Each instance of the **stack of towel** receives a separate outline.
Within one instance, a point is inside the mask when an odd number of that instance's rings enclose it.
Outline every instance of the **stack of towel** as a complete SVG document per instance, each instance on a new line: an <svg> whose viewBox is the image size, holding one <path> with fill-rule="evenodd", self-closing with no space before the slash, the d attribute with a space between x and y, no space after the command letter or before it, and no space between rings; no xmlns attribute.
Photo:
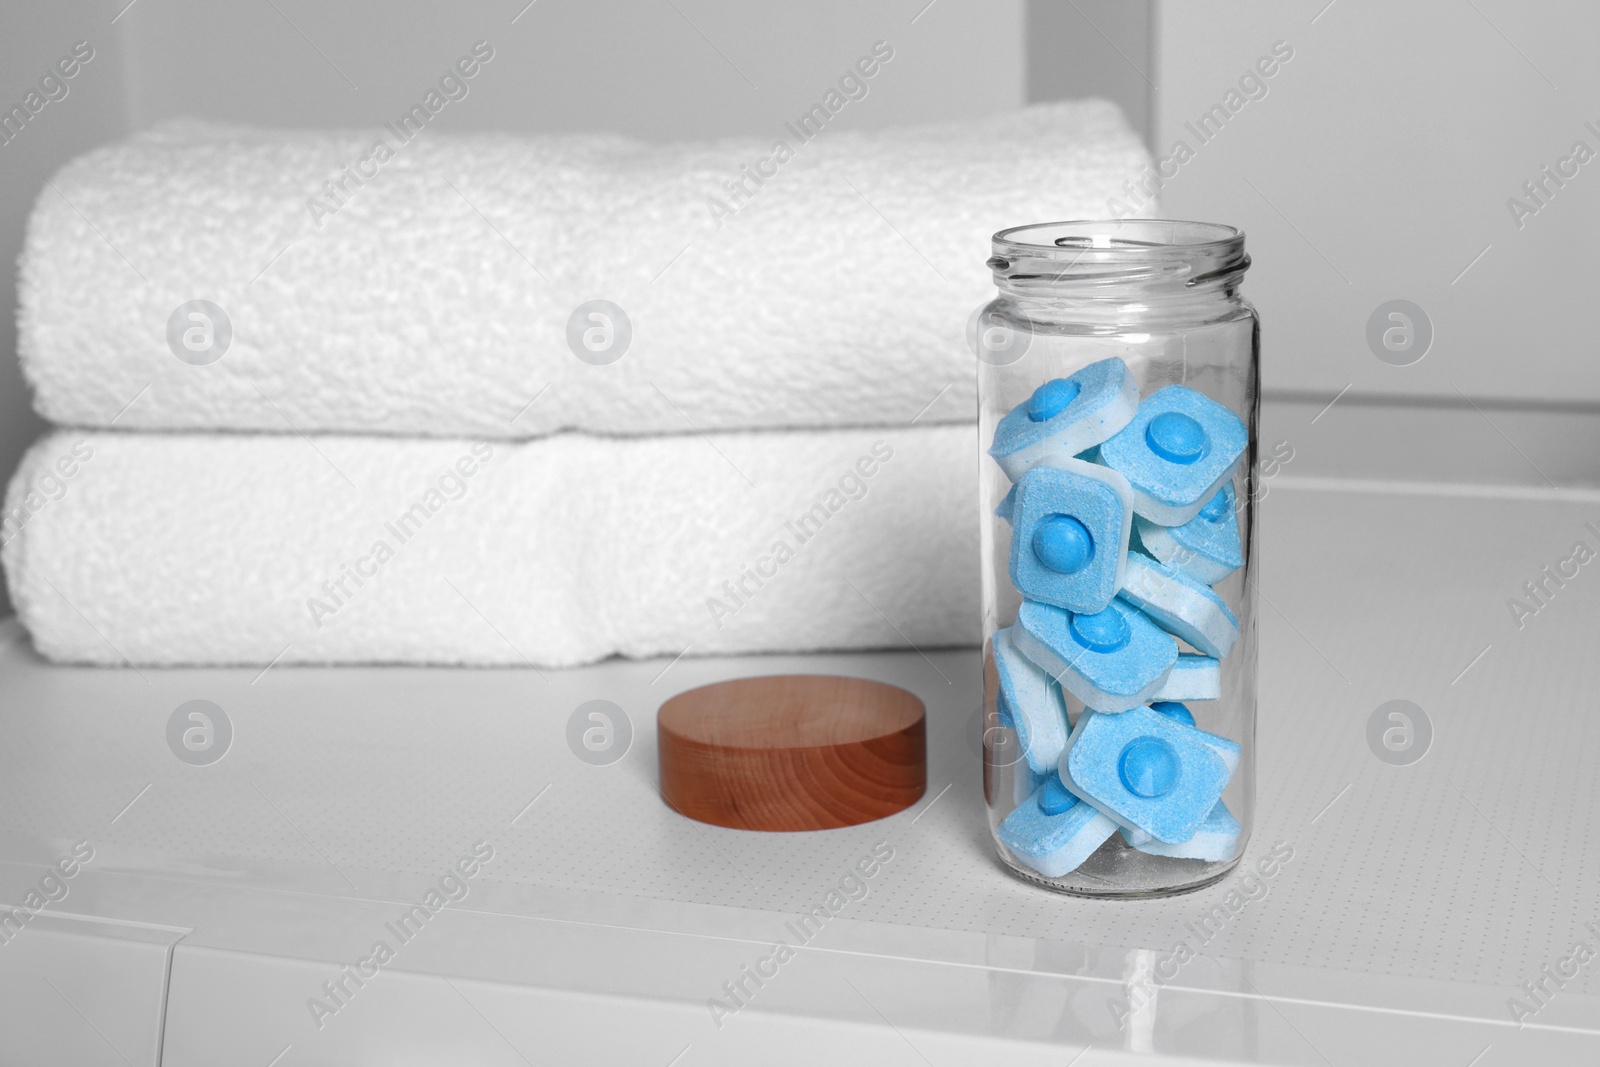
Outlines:
<svg viewBox="0 0 1600 1067"><path fill-rule="evenodd" d="M978 633L974 360L963 337L969 315L993 293L984 264L992 231L1019 222L1098 215L1148 158L1113 106L1092 102L1033 107L1002 118L870 134L831 131L794 148L779 170L735 199L726 185L773 151L765 140L653 147L618 138L420 134L376 163L372 135L170 124L69 164L40 195L21 260L19 349L39 412L62 427L33 446L10 484L1 534L10 594L38 649L53 659L102 663L420 662L567 666L617 653L639 656L975 643ZM574 308L600 298L624 310L633 336L621 358L600 365L577 358L567 340ZM220 359L178 359L168 322L203 330ZM208 324L175 310L201 299L226 316Z"/></svg>

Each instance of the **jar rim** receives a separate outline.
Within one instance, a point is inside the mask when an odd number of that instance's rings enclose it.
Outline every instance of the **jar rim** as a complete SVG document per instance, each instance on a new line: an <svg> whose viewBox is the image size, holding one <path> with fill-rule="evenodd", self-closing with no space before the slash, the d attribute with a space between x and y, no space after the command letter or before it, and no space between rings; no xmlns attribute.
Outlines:
<svg viewBox="0 0 1600 1067"><path fill-rule="evenodd" d="M1125 218L1073 220L1029 224L1002 229L992 236L993 256L989 263L999 281L1027 284L1047 280L1052 284L1077 281L1108 283L1158 280L1183 281L1190 284L1247 269L1250 261L1244 250L1245 235L1240 229L1222 224L1188 220Z"/></svg>

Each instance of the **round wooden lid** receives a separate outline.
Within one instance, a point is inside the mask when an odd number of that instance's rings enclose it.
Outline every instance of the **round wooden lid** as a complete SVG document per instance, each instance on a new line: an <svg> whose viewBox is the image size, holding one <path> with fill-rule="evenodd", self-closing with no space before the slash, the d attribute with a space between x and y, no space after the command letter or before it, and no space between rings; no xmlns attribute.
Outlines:
<svg viewBox="0 0 1600 1067"><path fill-rule="evenodd" d="M887 817L912 805L924 794L926 785L925 706L916 696L898 687L862 679L824 675L777 675L725 681L681 693L662 704L657 722L661 792L668 805L685 816L714 825L763 831L798 831L840 828Z"/></svg>

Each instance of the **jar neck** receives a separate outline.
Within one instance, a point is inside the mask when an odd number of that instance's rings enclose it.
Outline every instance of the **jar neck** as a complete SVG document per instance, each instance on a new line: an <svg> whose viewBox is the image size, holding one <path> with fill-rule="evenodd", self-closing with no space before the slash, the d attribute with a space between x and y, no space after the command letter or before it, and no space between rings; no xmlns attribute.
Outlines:
<svg viewBox="0 0 1600 1067"><path fill-rule="evenodd" d="M1246 307L1239 288L1250 263L1241 231L1213 224L1161 220L1125 219L1042 224L1003 230L993 238L994 254L988 262L1002 298L1038 323L1130 325L1204 321L1227 318Z"/></svg>

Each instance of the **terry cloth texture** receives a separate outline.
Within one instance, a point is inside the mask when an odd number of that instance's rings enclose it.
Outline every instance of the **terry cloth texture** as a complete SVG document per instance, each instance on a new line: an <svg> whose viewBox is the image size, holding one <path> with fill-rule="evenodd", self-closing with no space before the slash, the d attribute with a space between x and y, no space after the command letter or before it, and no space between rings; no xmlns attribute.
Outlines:
<svg viewBox="0 0 1600 1067"><path fill-rule="evenodd" d="M976 446L971 426L916 427L614 439L566 433L534 442L322 436L55 431L34 445L9 485L2 558L13 601L39 652L54 660L108 664L350 663L369 662L567 666L607 657L952 646L979 642Z"/></svg>
<svg viewBox="0 0 1600 1067"><path fill-rule="evenodd" d="M887 424L974 421L974 358L963 333L970 315L994 294L986 262L995 230L1024 223L1100 216L1149 157L1114 105L1094 100L1036 106L979 120L879 131L823 130L804 142L780 126L790 157L779 164L771 137L655 146L613 136L456 135L426 127L404 142L392 132L268 131L180 121L94 151L67 165L41 193L30 220L20 271L19 349L39 414L57 424L135 429L212 429L520 438L568 429L617 434ZM223 308L233 333L222 358L204 367L181 362L168 345L168 322L180 305L202 298ZM580 304L602 298L622 307L633 333L624 355L606 366L582 362L568 346L569 323ZM728 215L713 206L737 204L727 185L752 167L770 174ZM605 324L579 314L574 334ZM380 132L390 154L373 151Z"/></svg>

